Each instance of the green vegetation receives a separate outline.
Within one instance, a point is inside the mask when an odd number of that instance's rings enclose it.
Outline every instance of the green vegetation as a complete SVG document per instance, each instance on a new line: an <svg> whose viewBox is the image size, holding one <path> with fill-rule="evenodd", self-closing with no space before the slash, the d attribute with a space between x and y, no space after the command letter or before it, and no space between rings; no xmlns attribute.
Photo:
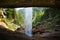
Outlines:
<svg viewBox="0 0 60 40"><path fill-rule="evenodd" d="M24 18L22 13L18 11L17 12L15 8L5 8L5 12L7 12L5 14L6 18L3 18L4 21L8 27L8 29L13 30L13 31L20 27L20 26L24 26Z"/></svg>
<svg viewBox="0 0 60 40"><path fill-rule="evenodd" d="M17 13L16 11L16 17L14 21L15 24L19 25L24 26L24 18L23 13L22 13L18 11Z"/></svg>
<svg viewBox="0 0 60 40"><path fill-rule="evenodd" d="M59 19L60 20L59 16L60 18L60 10L58 9L51 8L41 7L33 7L33 21L32 19L33 23L33 27L37 27L38 24L43 24L46 29L48 29L56 27L56 25L60 25L59 21L60 23ZM5 12L7 12L5 14L6 18L3 18L4 22L6 23L9 28L9 29L14 30L21 26L24 27L24 9L23 9L16 11L15 8L5 8ZM3 14L1 14L1 10L0 8L0 13L1 15L0 16Z"/></svg>
<svg viewBox="0 0 60 40"><path fill-rule="evenodd" d="M56 27L56 25L60 25L58 23L60 19L59 16L60 18L60 11L59 13L60 10L59 9L47 8L41 8L37 7L33 9L33 13L34 15L36 13L34 23L33 21L33 25L35 28L37 24L43 24L46 29L50 29ZM35 13L34 13L34 12L35 12Z"/></svg>

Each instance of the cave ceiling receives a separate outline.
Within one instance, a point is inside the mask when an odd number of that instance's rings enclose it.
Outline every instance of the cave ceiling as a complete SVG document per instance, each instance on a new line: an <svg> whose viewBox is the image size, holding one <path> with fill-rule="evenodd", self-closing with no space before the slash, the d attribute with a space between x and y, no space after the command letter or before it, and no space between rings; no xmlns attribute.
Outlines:
<svg viewBox="0 0 60 40"><path fill-rule="evenodd" d="M60 5L60 1L58 0L59 1L55 0L0 0L0 7L39 7L37 6L42 7L59 7Z"/></svg>

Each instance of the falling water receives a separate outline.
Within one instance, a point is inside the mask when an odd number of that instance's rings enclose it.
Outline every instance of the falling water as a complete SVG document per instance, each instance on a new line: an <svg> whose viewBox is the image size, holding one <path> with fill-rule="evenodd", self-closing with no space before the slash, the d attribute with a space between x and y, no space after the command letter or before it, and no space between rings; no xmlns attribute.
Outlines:
<svg viewBox="0 0 60 40"><path fill-rule="evenodd" d="M31 37L32 35L32 7L27 7L29 8L25 8L25 34Z"/></svg>

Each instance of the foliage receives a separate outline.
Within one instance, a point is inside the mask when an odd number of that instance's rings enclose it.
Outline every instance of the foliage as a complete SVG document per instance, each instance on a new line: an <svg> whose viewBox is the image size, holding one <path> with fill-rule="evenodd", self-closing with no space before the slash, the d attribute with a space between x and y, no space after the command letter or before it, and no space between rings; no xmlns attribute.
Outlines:
<svg viewBox="0 0 60 40"><path fill-rule="evenodd" d="M48 29L56 27L56 25L60 25L59 21L60 23L60 10L58 9L50 8L40 7L42 8L38 7L33 7L33 18L32 23L33 21L33 26L37 27L35 26L40 23L41 24L43 24L46 29ZM4 22L6 23L9 28L9 29L14 30L18 27L23 26L24 26L24 9L22 10L18 10L20 11L15 10L15 8L5 8L6 15L4 15L8 18L3 18ZM1 8L0 10L0 14L1 14ZM0 16L1 16L2 15L0 15Z"/></svg>
<svg viewBox="0 0 60 40"><path fill-rule="evenodd" d="M5 12L6 10L6 15L9 20L14 19L15 15L15 9L13 8L6 8Z"/></svg>
<svg viewBox="0 0 60 40"><path fill-rule="evenodd" d="M42 8L37 7L33 8L33 14L35 18L35 20L33 22L33 26L36 27L38 27L36 25L40 23L41 24L43 24L46 29L50 29L56 27L56 25L60 25L59 20L60 20L59 16L60 18L60 10L59 9L49 8ZM35 14L37 15L34 15ZM33 17L33 19L34 19L34 18Z"/></svg>
<svg viewBox="0 0 60 40"><path fill-rule="evenodd" d="M24 23L24 17L22 13L17 11L16 13L16 17L14 23L18 25L22 25L23 27Z"/></svg>
<svg viewBox="0 0 60 40"><path fill-rule="evenodd" d="M24 26L24 19L23 15L20 11L16 11L16 9L14 8L5 8L6 16L5 14L6 18L3 18L4 22L7 24L8 28L9 29L14 31L15 30L19 27L22 26Z"/></svg>
<svg viewBox="0 0 60 40"><path fill-rule="evenodd" d="M35 25L36 27L37 23L38 23L42 21L42 17L44 14L46 8L42 8L37 7L33 8L33 27Z"/></svg>

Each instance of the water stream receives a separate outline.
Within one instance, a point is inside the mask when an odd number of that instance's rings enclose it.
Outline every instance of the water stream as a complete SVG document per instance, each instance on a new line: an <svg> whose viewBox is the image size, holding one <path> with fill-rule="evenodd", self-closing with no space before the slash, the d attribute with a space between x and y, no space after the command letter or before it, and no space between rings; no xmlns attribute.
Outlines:
<svg viewBox="0 0 60 40"><path fill-rule="evenodd" d="M32 35L32 7L27 7L29 8L25 8L25 34L31 37Z"/></svg>

